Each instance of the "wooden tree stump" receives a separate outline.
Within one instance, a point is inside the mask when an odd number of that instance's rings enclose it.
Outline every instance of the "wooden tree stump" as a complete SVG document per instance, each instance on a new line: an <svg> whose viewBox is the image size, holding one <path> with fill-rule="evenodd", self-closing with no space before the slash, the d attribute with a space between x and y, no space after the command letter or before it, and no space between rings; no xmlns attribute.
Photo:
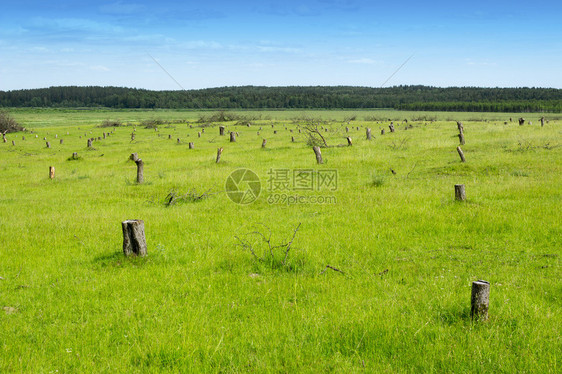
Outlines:
<svg viewBox="0 0 562 374"><path fill-rule="evenodd" d="M224 126L220 126L219 128L219 132L220 136L224 136L225 128Z"/></svg>
<svg viewBox="0 0 562 374"><path fill-rule="evenodd" d="M349 127L345 127L346 133L350 132L349 131Z"/></svg>
<svg viewBox="0 0 562 374"><path fill-rule="evenodd" d="M385 129L381 129L381 135L385 135Z"/></svg>
<svg viewBox="0 0 562 374"><path fill-rule="evenodd" d="M263 148L267 148L266 147L267 140L265 139L263 139L261 147Z"/></svg>
<svg viewBox="0 0 562 374"><path fill-rule="evenodd" d="M146 256L147 252L147 248L144 229L144 220L127 220L122 222L123 240L123 251L125 256L135 255L136 256Z"/></svg>
<svg viewBox="0 0 562 374"><path fill-rule="evenodd" d="M315 154L316 158L318 164L323 164L323 158L322 160L321 150L319 146L315 146L314 145L313 150Z"/></svg>
<svg viewBox="0 0 562 374"><path fill-rule="evenodd" d="M12 145L15 146L15 142L16 141L12 140Z"/></svg>
<svg viewBox="0 0 562 374"><path fill-rule="evenodd" d="M463 152L460 146L458 146L457 149L457 151L461 159L461 162L466 162L466 160Z"/></svg>
<svg viewBox="0 0 562 374"><path fill-rule="evenodd" d="M223 150L222 146L221 148L218 148L217 153L216 159L216 163L219 163Z"/></svg>
<svg viewBox="0 0 562 374"><path fill-rule="evenodd" d="M201 132L198 132L198 138L201 138Z"/></svg>
<svg viewBox="0 0 562 374"><path fill-rule="evenodd" d="M87 146L88 148L92 148L92 141L93 141L90 137L87 141Z"/></svg>
<svg viewBox="0 0 562 374"><path fill-rule="evenodd" d="M63 142L63 139L60 139L60 143L62 146Z"/></svg>
<svg viewBox="0 0 562 374"><path fill-rule="evenodd" d="M144 161L143 163L142 159L137 159L135 162L137 166L137 182L138 184L142 184L144 180L143 171L144 173Z"/></svg>
<svg viewBox="0 0 562 374"><path fill-rule="evenodd" d="M391 133L395 132L395 129L393 123L391 122L389 126L390 131Z"/></svg>
<svg viewBox="0 0 562 374"><path fill-rule="evenodd" d="M544 127L545 117L541 117L540 122L541 120L541 127Z"/></svg>
<svg viewBox="0 0 562 374"><path fill-rule="evenodd" d="M348 146L352 146L352 139L349 137L345 138L347 139L348 145Z"/></svg>
<svg viewBox="0 0 562 374"><path fill-rule="evenodd" d="M191 142L189 144L189 149L194 149L194 144L195 143Z"/></svg>
<svg viewBox="0 0 562 374"><path fill-rule="evenodd" d="M47 141L46 144L46 148L52 148L50 146L50 142Z"/></svg>
<svg viewBox="0 0 562 374"><path fill-rule="evenodd" d="M525 121L524 118L519 118L518 120L520 127L522 124L523 126Z"/></svg>
<svg viewBox="0 0 562 374"><path fill-rule="evenodd" d="M170 133L168 136L168 140L171 140L172 139L172 135Z"/></svg>
<svg viewBox="0 0 562 374"><path fill-rule="evenodd" d="M458 135L459 138L459 142L461 145L465 145L465 140L463 131L462 133L461 131Z"/></svg>
<svg viewBox="0 0 562 374"><path fill-rule="evenodd" d="M25 136L22 136L22 141L25 141Z"/></svg>
<svg viewBox="0 0 562 374"><path fill-rule="evenodd" d="M76 160L77 158L78 160L78 156L77 152L74 152L72 156L72 159Z"/></svg>
<svg viewBox="0 0 562 374"><path fill-rule="evenodd" d="M460 201L464 201L466 200L465 185L463 184L457 184L453 187L455 187L455 200Z"/></svg>
<svg viewBox="0 0 562 374"><path fill-rule="evenodd" d="M134 141L135 139L135 135L133 132L131 135L131 141Z"/></svg>
<svg viewBox="0 0 562 374"><path fill-rule="evenodd" d="M131 160L135 162L138 160L138 154L136 153L132 153L129 158Z"/></svg>
<svg viewBox="0 0 562 374"><path fill-rule="evenodd" d="M371 140L371 130L370 128L366 128L366 138L367 140Z"/></svg>
<svg viewBox="0 0 562 374"><path fill-rule="evenodd" d="M49 169L49 177L50 179L54 179L55 177L55 168L54 166L50 166Z"/></svg>
<svg viewBox="0 0 562 374"><path fill-rule="evenodd" d="M272 133L277 134L277 130L273 130L275 131Z"/></svg>
<svg viewBox="0 0 562 374"><path fill-rule="evenodd" d="M177 138L177 144L180 144L181 143L180 138Z"/></svg>
<svg viewBox="0 0 562 374"><path fill-rule="evenodd" d="M295 142L294 136L291 137L291 142Z"/></svg>
<svg viewBox="0 0 562 374"><path fill-rule="evenodd" d="M488 319L489 302L490 284L488 281L479 280L472 283L471 302L471 318L479 320L484 321Z"/></svg>
<svg viewBox="0 0 562 374"><path fill-rule="evenodd" d="M230 132L230 142L236 142L236 134L234 132Z"/></svg>
<svg viewBox="0 0 562 374"><path fill-rule="evenodd" d="M458 121L457 122L457 127L459 132L462 133L463 131L463 126L462 122Z"/></svg>
<svg viewBox="0 0 562 374"><path fill-rule="evenodd" d="M106 134L107 133L103 132L103 139L106 139Z"/></svg>
<svg viewBox="0 0 562 374"><path fill-rule="evenodd" d="M5 134L3 134L3 142L6 143L7 141L7 140L5 136Z"/></svg>

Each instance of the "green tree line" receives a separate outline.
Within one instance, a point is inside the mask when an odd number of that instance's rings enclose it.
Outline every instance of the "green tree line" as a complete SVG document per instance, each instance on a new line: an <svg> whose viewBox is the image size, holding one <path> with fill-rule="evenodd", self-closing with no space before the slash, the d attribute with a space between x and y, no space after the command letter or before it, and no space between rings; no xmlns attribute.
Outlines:
<svg viewBox="0 0 562 374"><path fill-rule="evenodd" d="M370 108L391 108L405 110L484 111L511 112L562 112L562 90L550 88L501 88L455 87L443 88L417 85L382 88L343 86L316 86L308 87L298 86L276 87L253 86L227 87L179 91L156 91L123 87L75 86L53 87L38 89L0 91L0 107L96 107L119 108L180 108L203 109L209 108L234 109L306 109L321 108L330 109L349 108L353 109Z"/></svg>

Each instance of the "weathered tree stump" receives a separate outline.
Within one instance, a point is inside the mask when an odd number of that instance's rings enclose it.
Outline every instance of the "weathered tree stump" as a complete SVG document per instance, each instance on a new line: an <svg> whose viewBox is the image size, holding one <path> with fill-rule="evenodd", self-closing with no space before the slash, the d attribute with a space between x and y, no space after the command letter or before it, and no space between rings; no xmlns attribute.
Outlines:
<svg viewBox="0 0 562 374"><path fill-rule="evenodd" d="M201 136L201 132L198 132L198 138L202 137Z"/></svg>
<svg viewBox="0 0 562 374"><path fill-rule="evenodd" d="M381 129L381 135L385 135L385 129Z"/></svg>
<svg viewBox="0 0 562 374"><path fill-rule="evenodd" d="M46 144L46 148L50 148L50 142L47 141Z"/></svg>
<svg viewBox="0 0 562 374"><path fill-rule="evenodd" d="M523 126L525 121L524 118L519 118L518 120L520 127L522 124Z"/></svg>
<svg viewBox="0 0 562 374"><path fill-rule="evenodd" d="M352 139L349 137L345 138L347 139L348 145L348 146L352 146Z"/></svg>
<svg viewBox="0 0 562 374"><path fill-rule="evenodd" d="M25 136L22 136L22 141L25 141Z"/></svg>
<svg viewBox="0 0 562 374"><path fill-rule="evenodd" d="M349 127L345 127L346 133L350 132L349 131Z"/></svg>
<svg viewBox="0 0 562 374"><path fill-rule="evenodd" d="M103 132L103 139L106 139L106 134L107 133Z"/></svg>
<svg viewBox="0 0 562 374"><path fill-rule="evenodd" d="M191 142L189 144L189 149L194 149L194 144L195 143Z"/></svg>
<svg viewBox="0 0 562 374"><path fill-rule="evenodd" d="M462 122L458 121L457 122L457 127L459 132L462 133L463 131L463 126Z"/></svg>
<svg viewBox="0 0 562 374"><path fill-rule="evenodd" d="M461 131L458 135L459 138L459 142L461 145L465 145L465 140L463 131L462 133Z"/></svg>
<svg viewBox="0 0 562 374"><path fill-rule="evenodd" d="M294 136L291 137L291 142L295 142Z"/></svg>
<svg viewBox="0 0 562 374"><path fill-rule="evenodd" d="M541 127L544 127L545 117L541 117L540 122L541 120Z"/></svg>
<svg viewBox="0 0 562 374"><path fill-rule="evenodd" d="M224 126L220 126L219 128L219 132L220 136L224 136L225 128Z"/></svg>
<svg viewBox="0 0 562 374"><path fill-rule="evenodd" d="M72 156L72 159L76 160L77 158L78 160L78 156L77 152L74 152Z"/></svg>
<svg viewBox="0 0 562 374"><path fill-rule="evenodd" d="M484 321L488 319L489 302L490 284L488 281L479 280L472 283L471 302L471 318L479 320Z"/></svg>
<svg viewBox="0 0 562 374"><path fill-rule="evenodd" d="M7 141L7 140L5 136L5 134L3 134L3 142L6 143Z"/></svg>
<svg viewBox="0 0 562 374"><path fill-rule="evenodd" d="M216 163L219 163L223 150L222 146L221 148L218 148L217 153L216 159Z"/></svg>
<svg viewBox="0 0 562 374"><path fill-rule="evenodd" d="M277 130L273 130L275 131L272 133L277 134Z"/></svg>
<svg viewBox="0 0 562 374"><path fill-rule="evenodd" d="M135 162L138 160L138 154L136 153L132 153L129 158L131 160Z"/></svg>
<svg viewBox="0 0 562 374"><path fill-rule="evenodd" d="M461 162L466 162L466 160L464 156L464 154L461 148L460 147L459 145L457 148L457 151L461 159Z"/></svg>
<svg viewBox="0 0 562 374"><path fill-rule="evenodd" d="M12 140L12 145L15 146L15 142L16 141Z"/></svg>
<svg viewBox="0 0 562 374"><path fill-rule="evenodd" d="M144 228L144 220L127 220L122 222L123 240L123 251L125 256L135 255L136 256L146 256L147 252L147 248L145 235Z"/></svg>
<svg viewBox="0 0 562 374"><path fill-rule="evenodd" d="M457 184L454 186L455 190L455 200L460 201L464 201L466 200L465 185L463 184Z"/></svg>
<svg viewBox="0 0 562 374"><path fill-rule="evenodd" d="M135 139L135 134L133 133L131 133L131 141L134 141Z"/></svg>
<svg viewBox="0 0 562 374"><path fill-rule="evenodd" d="M230 132L230 142L236 142L236 134L234 132Z"/></svg>
<svg viewBox="0 0 562 374"><path fill-rule="evenodd" d="M143 171L144 173L144 161L143 163L142 159L137 159L135 162L137 166L137 182L138 184L142 184L144 180Z"/></svg>
<svg viewBox="0 0 562 374"><path fill-rule="evenodd" d="M63 138L62 140L61 138L59 143L62 145L63 143Z"/></svg>
<svg viewBox="0 0 562 374"><path fill-rule="evenodd" d="M177 138L177 144L180 144L181 143L180 138Z"/></svg>
<svg viewBox="0 0 562 374"><path fill-rule="evenodd" d="M263 139L261 147L263 148L267 148L266 147L267 140L265 139Z"/></svg>
<svg viewBox="0 0 562 374"><path fill-rule="evenodd" d="M389 126L390 131L391 133L395 132L395 129L393 123L391 122Z"/></svg>
<svg viewBox="0 0 562 374"><path fill-rule="evenodd" d="M93 141L90 137L87 141L87 146L88 148L92 148L92 143Z"/></svg>
<svg viewBox="0 0 562 374"><path fill-rule="evenodd" d="M316 158L318 164L323 164L323 158L322 160L321 150L319 146L315 146L314 145L313 150L315 154Z"/></svg>
<svg viewBox="0 0 562 374"><path fill-rule="evenodd" d="M371 130L370 128L366 128L366 138L367 140L371 140Z"/></svg>
<svg viewBox="0 0 562 374"><path fill-rule="evenodd" d="M50 179L54 179L55 177L55 167L53 166L49 166L49 177Z"/></svg>
<svg viewBox="0 0 562 374"><path fill-rule="evenodd" d="M172 135L170 133L168 136L168 140L171 140L172 139Z"/></svg>

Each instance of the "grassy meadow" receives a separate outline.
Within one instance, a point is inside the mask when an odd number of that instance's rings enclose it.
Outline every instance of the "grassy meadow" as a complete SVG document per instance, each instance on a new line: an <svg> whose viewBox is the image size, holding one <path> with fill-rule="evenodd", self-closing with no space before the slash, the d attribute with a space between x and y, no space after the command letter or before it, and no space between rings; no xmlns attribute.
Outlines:
<svg viewBox="0 0 562 374"><path fill-rule="evenodd" d="M0 142L0 318L0 373L304 372L453 373L554 373L562 371L562 193L562 119L551 114L542 128L537 114L467 113L425 113L385 111L243 111L233 121L197 121L216 112L172 111L38 110L14 109L11 113L27 130L6 135L7 143ZM229 174L243 167L252 170L261 180L261 192L256 201L243 205L232 202L224 189ZM141 259L123 256L121 222L128 219L144 219L149 254ZM491 282L489 321L473 322L470 317L471 283L479 278ZM303 126L314 121L330 147L321 149L325 164L317 165ZM463 121L466 144L462 146L467 162L459 162L456 119ZM128 157L135 151L144 162L144 183L136 184L136 165ZM466 184L467 201L455 201L454 184ZM316 184L297 184L296 172L307 171ZM319 184L325 174L336 175L337 184ZM98 127L106 120L122 122L120 127ZM142 124L156 120L163 122L153 129ZM230 131L239 133L235 143L228 142ZM220 163L215 162L218 147L224 147ZM373 139L366 141L365 128L372 128ZM102 138L87 149L87 138ZM520 115L533 124L517 125ZM49 179L49 166L55 166L55 179ZM226 126L226 136L219 136L219 125ZM352 138L353 146L347 147L346 135ZM388 131L392 120L397 131Z"/></svg>

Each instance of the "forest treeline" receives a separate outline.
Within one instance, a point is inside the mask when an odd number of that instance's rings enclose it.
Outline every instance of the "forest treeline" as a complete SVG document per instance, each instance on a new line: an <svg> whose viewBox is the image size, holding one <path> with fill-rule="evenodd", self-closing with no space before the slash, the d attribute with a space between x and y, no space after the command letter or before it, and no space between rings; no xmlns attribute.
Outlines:
<svg viewBox="0 0 562 374"><path fill-rule="evenodd" d="M180 91L156 91L123 87L77 86L66 86L24 90L0 91L0 107L54 107L58 108L89 107L125 108L216 109L331 109L392 108L401 110L456 111L531 112L562 112L562 89L546 88L498 88L456 87L442 88L416 85L381 88L343 86L320 86L304 87L298 86L276 87L253 86L227 87Z"/></svg>

